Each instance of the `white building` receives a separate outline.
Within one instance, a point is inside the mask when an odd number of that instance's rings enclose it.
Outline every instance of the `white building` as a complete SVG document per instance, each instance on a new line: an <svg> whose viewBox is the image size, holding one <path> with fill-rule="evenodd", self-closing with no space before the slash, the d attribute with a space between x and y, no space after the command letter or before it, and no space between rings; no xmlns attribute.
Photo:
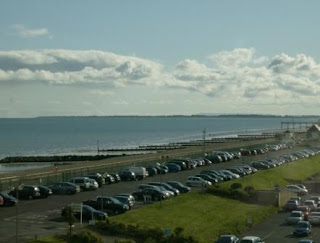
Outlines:
<svg viewBox="0 0 320 243"><path fill-rule="evenodd" d="M313 125L307 130L307 138L310 139L319 139L320 137L320 125L315 125L317 124Z"/></svg>

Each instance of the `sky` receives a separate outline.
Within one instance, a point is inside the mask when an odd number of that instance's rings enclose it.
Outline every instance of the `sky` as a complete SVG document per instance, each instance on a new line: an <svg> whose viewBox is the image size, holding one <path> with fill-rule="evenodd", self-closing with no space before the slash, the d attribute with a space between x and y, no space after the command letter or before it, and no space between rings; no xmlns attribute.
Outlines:
<svg viewBox="0 0 320 243"><path fill-rule="evenodd" d="M32 0L28 1L2 0L0 11L0 118L50 116L158 115L226 114L319 115L320 91L320 47L319 15L320 1L313 0L307 1L285 0L254 1L170 0L155 1L145 0L104 0L86 1L82 0L54 1Z"/></svg>

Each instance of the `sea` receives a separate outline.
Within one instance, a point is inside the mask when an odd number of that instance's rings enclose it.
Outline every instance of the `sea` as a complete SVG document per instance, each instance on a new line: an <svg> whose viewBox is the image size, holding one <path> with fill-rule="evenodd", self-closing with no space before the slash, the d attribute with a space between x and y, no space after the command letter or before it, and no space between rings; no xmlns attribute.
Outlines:
<svg viewBox="0 0 320 243"><path fill-rule="evenodd" d="M145 145L157 145L201 139L209 139L215 137L220 137L235 136L238 134L258 134L264 132L278 131L281 127L281 122L310 122L317 123L319 118L313 117L286 117L248 116L179 116L157 117L134 117L49 117L27 118L6 118L0 119L0 159L9 156L61 155L93 155L97 154L97 148L101 149L122 148L133 148Z"/></svg>

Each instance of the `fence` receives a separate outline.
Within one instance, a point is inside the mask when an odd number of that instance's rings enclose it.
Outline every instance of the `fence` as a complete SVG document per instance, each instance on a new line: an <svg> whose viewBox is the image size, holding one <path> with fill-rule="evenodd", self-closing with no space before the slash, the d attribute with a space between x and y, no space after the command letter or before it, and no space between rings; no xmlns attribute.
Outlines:
<svg viewBox="0 0 320 243"><path fill-rule="evenodd" d="M121 162L115 162L111 163L106 160L106 164L98 165L89 165L77 168L67 169L62 168L54 166L52 167L52 171L30 174L23 176L14 176L10 177L0 178L0 191L5 191L7 192L18 186L22 184L31 185L50 185L58 182L67 181L74 177L80 177L95 173L116 173L127 167L131 165L141 166L154 165L157 163L166 163L169 157L161 156L158 158L145 160L141 159L129 159L132 157L128 156ZM198 157L202 155L203 154L195 153L186 154L184 157ZM175 157L170 157L172 159Z"/></svg>

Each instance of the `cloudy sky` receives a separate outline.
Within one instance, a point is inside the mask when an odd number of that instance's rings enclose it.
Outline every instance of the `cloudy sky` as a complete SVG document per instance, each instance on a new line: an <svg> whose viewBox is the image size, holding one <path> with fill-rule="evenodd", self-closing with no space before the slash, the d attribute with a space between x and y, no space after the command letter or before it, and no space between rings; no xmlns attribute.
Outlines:
<svg viewBox="0 0 320 243"><path fill-rule="evenodd" d="M53 1L34 0L30 1L2 0L0 11L0 117L27 117L65 115L185 115L201 113L248 113L290 115L319 115L320 91L320 47L319 15L320 1L304 1L287 0L279 1L209 1L165 0L159 1L139 0L135 1L111 0L81 1L83 0Z"/></svg>

